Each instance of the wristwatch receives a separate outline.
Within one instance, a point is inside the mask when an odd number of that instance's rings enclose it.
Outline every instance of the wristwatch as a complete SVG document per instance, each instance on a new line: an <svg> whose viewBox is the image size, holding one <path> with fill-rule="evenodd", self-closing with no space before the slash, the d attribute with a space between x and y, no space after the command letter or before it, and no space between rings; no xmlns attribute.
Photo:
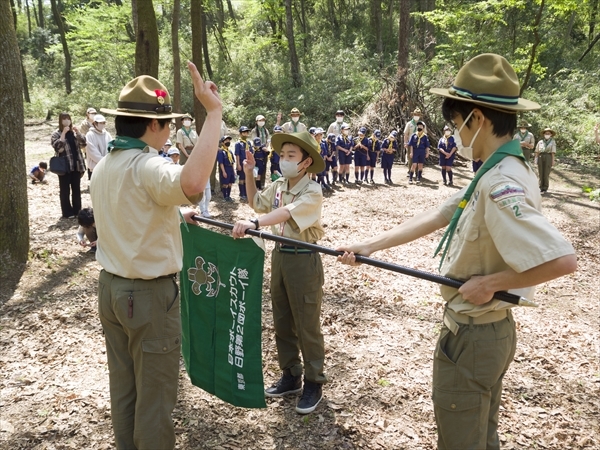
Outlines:
<svg viewBox="0 0 600 450"><path fill-rule="evenodd" d="M253 218L255 219L251 219L248 221L252 222L255 226L256 227L255 230L259 230L260 226L259 227L259 222L258 218Z"/></svg>

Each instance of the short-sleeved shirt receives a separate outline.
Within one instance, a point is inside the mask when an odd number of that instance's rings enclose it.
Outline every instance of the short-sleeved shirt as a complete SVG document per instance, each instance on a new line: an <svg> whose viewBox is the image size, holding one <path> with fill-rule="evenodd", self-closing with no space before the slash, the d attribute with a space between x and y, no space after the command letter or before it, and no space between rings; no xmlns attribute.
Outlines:
<svg viewBox="0 0 600 450"><path fill-rule="evenodd" d="M327 132L327 134L333 134L337 137L341 134L343 125L348 125L344 122L339 123L336 121L329 125Z"/></svg>
<svg viewBox="0 0 600 450"><path fill-rule="evenodd" d="M505 158L481 177L460 218L441 270L442 275L460 280L467 280L474 275L488 275L512 268L518 274L560 257L575 253L573 247L541 213L541 199L536 175L531 168L518 158L510 156ZM490 311L510 308L515 306L495 299L482 305L474 305L464 300L455 288L441 286L441 294L453 311L475 317ZM450 198L440 208L441 213L449 222L468 188L465 187ZM509 291L532 300L535 289L533 286Z"/></svg>
<svg viewBox="0 0 600 450"><path fill-rule="evenodd" d="M404 130L404 138L405 144L409 145L408 143L410 139L410 138L417 130L417 122L416 122L412 119L406 123ZM428 127L424 126L424 133L427 134L427 128Z"/></svg>
<svg viewBox="0 0 600 450"><path fill-rule="evenodd" d="M371 145L369 137L363 136L363 138L358 137L356 138L355 147L355 151L359 151L362 154L366 155L367 153L370 149ZM357 144L361 144L366 147L366 149L362 148Z"/></svg>
<svg viewBox="0 0 600 450"><path fill-rule="evenodd" d="M246 150L252 151L252 146L249 140L240 140L235 143L234 152L236 159L239 163L243 171L243 162L246 158Z"/></svg>
<svg viewBox="0 0 600 450"><path fill-rule="evenodd" d="M416 151L424 151L428 148L430 147L428 137L425 133L419 138L418 134L414 133L411 138L408 144L411 147Z"/></svg>
<svg viewBox="0 0 600 450"><path fill-rule="evenodd" d="M374 137L371 137L370 140L370 146L369 151L372 152L379 152L381 149L381 141L378 139Z"/></svg>
<svg viewBox="0 0 600 450"><path fill-rule="evenodd" d="M396 140L392 140L388 138L386 138L381 145L381 149L385 154L394 153L397 149L398 151L398 141Z"/></svg>
<svg viewBox="0 0 600 450"><path fill-rule="evenodd" d="M353 141L351 136L345 136L342 134L336 138L336 142L335 143L337 148L338 146L343 148L347 150L351 150L353 146Z"/></svg>
<svg viewBox="0 0 600 450"><path fill-rule="evenodd" d="M454 137L452 136L448 136L450 137L442 137L438 142L438 146L437 148L447 152L449 152L453 149L457 148Z"/></svg>
<svg viewBox="0 0 600 450"><path fill-rule="evenodd" d="M294 133L298 132L307 131L307 129L306 125L300 122L295 123L292 121L288 121L282 125L282 131L285 133Z"/></svg>
<svg viewBox="0 0 600 450"><path fill-rule="evenodd" d="M217 157L217 163L222 164L226 167L233 167L235 163L235 158L233 154L229 148L223 147L222 147L218 150Z"/></svg>
<svg viewBox="0 0 600 450"><path fill-rule="evenodd" d="M556 151L556 144L553 138L552 137L549 141L541 140L538 143L536 149L535 147L535 152L544 153L555 153Z"/></svg>
<svg viewBox="0 0 600 450"><path fill-rule="evenodd" d="M533 146L535 143L535 139L532 133L528 131L527 130L525 134L523 134L519 131L514 135L513 140L517 140L521 143L529 144L529 145Z"/></svg>
<svg viewBox="0 0 600 450"><path fill-rule="evenodd" d="M143 149L114 150L101 160L96 167L91 182L91 194L98 237L97 260L106 271L122 277L134 279L152 279L181 271L183 250L179 225L180 221L179 204L198 204L201 194L188 198L183 192L180 179L183 167L169 162L158 155L157 150L147 146Z"/></svg>
<svg viewBox="0 0 600 450"><path fill-rule="evenodd" d="M176 142L180 144L185 148L190 146L194 146L196 144L198 136L195 130L191 128L188 130L182 127L177 131L176 138Z"/></svg>
<svg viewBox="0 0 600 450"><path fill-rule="evenodd" d="M287 208L292 217L285 222L271 227L273 234L311 243L315 243L324 236L324 230L320 222L322 210L322 201L323 197L321 187L318 183L310 180L306 174L293 188L289 189L287 180L284 176L271 183L264 191L255 193L253 202L255 213L268 213L277 208Z"/></svg>

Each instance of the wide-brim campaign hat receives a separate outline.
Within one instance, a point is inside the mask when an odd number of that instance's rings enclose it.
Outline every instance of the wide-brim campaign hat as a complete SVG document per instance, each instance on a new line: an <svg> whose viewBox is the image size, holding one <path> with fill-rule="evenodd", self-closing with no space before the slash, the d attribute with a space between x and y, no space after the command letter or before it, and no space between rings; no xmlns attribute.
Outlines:
<svg viewBox="0 0 600 450"><path fill-rule="evenodd" d="M551 133L553 137L554 136L556 135L555 131L548 127L546 128L542 131L542 134L545 134L547 132Z"/></svg>
<svg viewBox="0 0 600 450"><path fill-rule="evenodd" d="M418 117L422 116L422 112L420 108L415 108L415 109L411 114L414 116L420 116Z"/></svg>
<svg viewBox="0 0 600 450"><path fill-rule="evenodd" d="M186 113L181 116L182 120L188 119L189 120L194 121L193 117L188 113Z"/></svg>
<svg viewBox="0 0 600 450"><path fill-rule="evenodd" d="M113 109L101 108L100 111L104 113L118 116L139 117L154 119L164 119L179 118L185 115L184 114L172 112L172 108L170 96L165 86L153 77L146 75L142 75L131 80L121 91L118 102L117 109Z"/></svg>
<svg viewBox="0 0 600 450"><path fill-rule="evenodd" d="M291 143L297 145L308 153L312 160L312 164L307 168L307 172L312 173L321 173L325 168L325 163L320 154L320 151L314 138L306 131L295 133L288 133L276 134L272 136L271 143L274 150L277 154L280 154L282 146L286 143Z"/></svg>
<svg viewBox="0 0 600 450"><path fill-rule="evenodd" d="M522 120L519 124L518 127L521 128L527 128L531 127L531 123L530 125L526 120Z"/></svg>
<svg viewBox="0 0 600 450"><path fill-rule="evenodd" d="M292 111L291 109L289 116L290 114L290 116L295 114L299 115L303 115L302 114L299 110L298 108L292 108Z"/></svg>
<svg viewBox="0 0 600 450"><path fill-rule="evenodd" d="M487 53L476 56L466 63L459 71L451 87L447 89L441 88L430 88L431 93L444 97L477 104L504 112L513 113L541 109L539 104L519 97L520 93L520 86L518 78L513 68L504 57L496 54Z"/></svg>

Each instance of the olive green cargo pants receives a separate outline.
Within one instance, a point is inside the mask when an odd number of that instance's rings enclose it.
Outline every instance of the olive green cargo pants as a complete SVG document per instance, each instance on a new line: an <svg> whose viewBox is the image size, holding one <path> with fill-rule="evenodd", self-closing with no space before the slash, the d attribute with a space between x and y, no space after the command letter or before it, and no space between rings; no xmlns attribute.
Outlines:
<svg viewBox="0 0 600 450"><path fill-rule="evenodd" d="M171 417L177 397L181 335L179 299L179 290L174 278L160 278L152 280L135 280L118 277L102 270L99 280L99 313L105 336L109 373L112 421L117 450L173 449L175 444L174 426Z"/></svg>
<svg viewBox="0 0 600 450"><path fill-rule="evenodd" d="M433 375L433 396L434 410L438 431L438 450L495 450L500 448L497 430L503 378L514 357L516 346L516 332L512 314L508 310L508 317L499 321L480 325L460 324L456 336L444 325L441 330L434 354Z"/></svg>
<svg viewBox="0 0 600 450"><path fill-rule="evenodd" d="M301 352L304 365L305 378L309 381L322 384L328 381L324 373L324 340L320 325L320 317L324 278L323 267L319 253L285 253L274 249L272 256L271 291L274 324L280 369L290 369L292 375L297 376L302 375L302 362L299 357Z"/></svg>

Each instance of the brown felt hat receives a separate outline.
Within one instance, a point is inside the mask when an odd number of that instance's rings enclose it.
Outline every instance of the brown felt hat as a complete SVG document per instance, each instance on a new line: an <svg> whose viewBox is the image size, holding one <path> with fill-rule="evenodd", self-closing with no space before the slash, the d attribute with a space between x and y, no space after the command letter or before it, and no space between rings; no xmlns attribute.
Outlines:
<svg viewBox="0 0 600 450"><path fill-rule="evenodd" d="M295 133L282 133L274 134L271 139L271 144L274 150L278 154L280 154L282 146L286 143L291 143L297 145L308 153L312 160L312 164L307 168L307 172L312 173L321 173L325 168L325 163L320 154L320 151L315 140L311 134L306 131Z"/></svg>
<svg viewBox="0 0 600 450"><path fill-rule="evenodd" d="M526 120L523 120L519 123L518 128L527 128L531 127L531 123L530 125Z"/></svg>
<svg viewBox="0 0 600 450"><path fill-rule="evenodd" d="M477 56L468 61L459 71L451 87L447 89L439 88L433 88L429 91L440 96L477 104L505 112L512 113L540 109L540 105L536 103L519 97L520 93L520 86L518 78L513 68L505 58L497 54L486 53Z"/></svg>
<svg viewBox="0 0 600 450"><path fill-rule="evenodd" d="M417 107L411 114L414 116L418 116L420 117L422 116L422 112L420 108Z"/></svg>
<svg viewBox="0 0 600 450"><path fill-rule="evenodd" d="M165 86L153 77L147 75L143 75L133 79L122 89L116 110L103 108L99 110L104 113L118 116L141 117L155 119L163 119L178 118L183 116L183 114L172 112L172 108L170 96Z"/></svg>
<svg viewBox="0 0 600 450"><path fill-rule="evenodd" d="M553 137L554 135L555 137L555 131L548 127L544 129L541 134L543 135L544 134L547 132L551 133Z"/></svg>
<svg viewBox="0 0 600 450"><path fill-rule="evenodd" d="M292 115L300 115L302 114L299 110L298 108L292 108L292 109L289 115L291 116Z"/></svg>

